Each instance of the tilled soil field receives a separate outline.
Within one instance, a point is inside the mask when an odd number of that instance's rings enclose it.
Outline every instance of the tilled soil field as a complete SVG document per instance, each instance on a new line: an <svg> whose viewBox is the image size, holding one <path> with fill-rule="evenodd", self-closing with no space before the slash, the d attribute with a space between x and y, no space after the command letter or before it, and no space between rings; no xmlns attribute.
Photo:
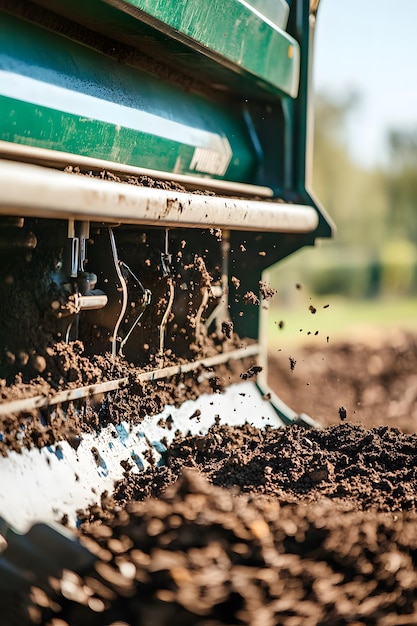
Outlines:
<svg viewBox="0 0 417 626"><path fill-rule="evenodd" d="M294 426L284 429L257 429L249 424L232 428L219 422L206 436L178 436L167 451L164 465L154 466L139 474L126 465L124 479L115 486L114 493L101 495L100 504L80 513L79 538L97 560L88 568L78 572L67 569L41 584L35 580L28 592L2 598L3 624L47 624L51 626L188 624L205 626L246 624L268 626L364 625L395 626L417 624L417 497L416 372L417 337L401 333L382 339L378 345L346 343L299 351L272 363L271 383L287 403L315 418L324 428L309 430Z"/></svg>
<svg viewBox="0 0 417 626"><path fill-rule="evenodd" d="M270 361L270 384L281 398L297 411L309 414L323 426L340 423L339 407L345 407L348 421L359 421L367 427L386 425L398 428L407 433L417 433L417 338L414 334L396 329L377 332L371 328L361 341L347 340L334 343L331 338L328 343L318 338L317 347L312 346L276 351Z"/></svg>

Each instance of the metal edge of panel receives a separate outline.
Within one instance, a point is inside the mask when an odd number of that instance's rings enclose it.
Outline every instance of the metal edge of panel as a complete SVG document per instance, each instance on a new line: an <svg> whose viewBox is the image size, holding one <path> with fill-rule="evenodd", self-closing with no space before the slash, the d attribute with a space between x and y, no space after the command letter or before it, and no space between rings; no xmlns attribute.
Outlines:
<svg viewBox="0 0 417 626"><path fill-rule="evenodd" d="M41 218L68 219L87 219L91 221L114 222L152 226L202 228L217 227L238 230L286 233L313 233L317 227L319 220L318 212L311 206L203 195L144 187L62 172L24 163L0 161L0 213L4 215L35 216Z"/></svg>
<svg viewBox="0 0 417 626"><path fill-rule="evenodd" d="M273 190L268 187L211 178L203 176L179 174L119 163L82 155L24 145L0 140L0 156L8 160L21 161L39 165L43 165L53 168L64 168L70 165L79 167L84 170L98 172L105 170L123 176L148 176L154 179L171 181L182 185L187 188L213 191L226 194L244 196L248 195L269 198L273 198Z"/></svg>
<svg viewBox="0 0 417 626"><path fill-rule="evenodd" d="M156 29L196 50L217 60L223 59L235 72L245 71L293 98L297 97L300 59L300 53L297 41L245 0L232 1L228 0L226 8L224 4L202 0L183 4L179 12L176 0L168 0L163 6L150 0L104 0L107 4L144 22ZM264 54L259 55L251 45L261 37L264 44ZM218 22L219 8L223 20L220 29L213 28ZM277 52L282 62L277 66L275 62ZM195 14L199 14L199 20L195 19ZM268 37L263 36L266 29ZM280 76L274 76L278 71ZM193 27L198 23L198 28Z"/></svg>

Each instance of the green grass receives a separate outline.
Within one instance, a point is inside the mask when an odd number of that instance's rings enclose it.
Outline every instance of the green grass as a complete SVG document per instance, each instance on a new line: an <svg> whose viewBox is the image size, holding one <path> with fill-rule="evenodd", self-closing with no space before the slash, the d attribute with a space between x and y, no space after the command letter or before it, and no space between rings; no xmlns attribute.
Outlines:
<svg viewBox="0 0 417 626"><path fill-rule="evenodd" d="M304 294L299 292L289 305L282 305L277 301L272 301L268 314L267 330L268 334L268 344L271 349L292 345L309 344L319 345L324 342L347 339L365 339L370 336L400 329L405 329L417 332L417 298L399 299L386 299L354 301L334 296L330 296L324 299ZM316 309L314 315L309 309L310 305ZM278 325L281 320L284 324L281 330Z"/></svg>

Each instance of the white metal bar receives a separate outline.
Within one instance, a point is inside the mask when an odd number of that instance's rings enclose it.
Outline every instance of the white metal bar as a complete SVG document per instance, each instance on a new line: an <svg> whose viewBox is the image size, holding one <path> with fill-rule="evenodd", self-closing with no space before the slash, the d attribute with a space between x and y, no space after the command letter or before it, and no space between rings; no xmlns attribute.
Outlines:
<svg viewBox="0 0 417 626"><path fill-rule="evenodd" d="M214 227L238 230L290 233L306 233L314 231L318 223L318 214L312 207L293 204L249 200L170 191L126 184L70 174L43 167L10 161L0 161L0 213L6 215L35 216L43 218L82 219L104 222L117 222L152 226L206 228Z"/></svg>

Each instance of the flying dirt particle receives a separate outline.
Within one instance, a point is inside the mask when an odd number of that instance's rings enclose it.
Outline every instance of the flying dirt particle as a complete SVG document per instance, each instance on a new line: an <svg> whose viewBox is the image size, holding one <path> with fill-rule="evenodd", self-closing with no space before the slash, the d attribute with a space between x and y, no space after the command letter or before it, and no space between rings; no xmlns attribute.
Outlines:
<svg viewBox="0 0 417 626"><path fill-rule="evenodd" d="M326 342L329 343L329 336L326 337Z"/></svg>
<svg viewBox="0 0 417 626"><path fill-rule="evenodd" d="M182 249L184 249L186 245L186 241L185 240L181 240L180 244Z"/></svg>
<svg viewBox="0 0 417 626"><path fill-rule="evenodd" d="M246 252L246 247L242 244L240 244L240 249L242 252Z"/></svg>
<svg viewBox="0 0 417 626"><path fill-rule="evenodd" d="M317 309L312 305L309 306L309 311L313 314L315 314L317 311Z"/></svg>
<svg viewBox="0 0 417 626"><path fill-rule="evenodd" d="M280 320L278 324L278 327L281 329L283 329L285 324L283 320Z"/></svg>
<svg viewBox="0 0 417 626"><path fill-rule="evenodd" d="M245 304L250 304L259 305L260 303L259 299L257 297L254 293L253 291L249 291L243 296L243 300Z"/></svg>
<svg viewBox="0 0 417 626"><path fill-rule="evenodd" d="M300 283L296 283L295 287L299 290L302 289L302 285Z"/></svg>
<svg viewBox="0 0 417 626"><path fill-rule="evenodd" d="M275 295L276 295L277 291L276 289L271 287L266 281L259 281L259 286L262 299L266 300L271 298Z"/></svg>
<svg viewBox="0 0 417 626"><path fill-rule="evenodd" d="M262 399L266 401L269 401L271 398L271 393L267 393L263 395L262 394Z"/></svg>
<svg viewBox="0 0 417 626"><path fill-rule="evenodd" d="M233 322L231 321L227 320L222 322L221 329L223 334L229 339L232 337L233 329Z"/></svg>
<svg viewBox="0 0 417 626"><path fill-rule="evenodd" d="M244 380L248 380L248 379L252 378L262 371L263 367L254 365L249 368L246 372L240 374L240 378Z"/></svg>
<svg viewBox="0 0 417 626"><path fill-rule="evenodd" d="M309 331L308 330L307 335L311 335L311 331Z"/></svg>
<svg viewBox="0 0 417 626"><path fill-rule="evenodd" d="M217 241L221 241L222 239L222 230L219 228L211 228L210 230L210 234L216 237Z"/></svg>
<svg viewBox="0 0 417 626"><path fill-rule="evenodd" d="M328 304L324 305L323 304L323 309L329 308L330 305Z"/></svg>
<svg viewBox="0 0 417 626"><path fill-rule="evenodd" d="M316 330L314 334L316 337L319 333L318 329L317 332Z"/></svg>
<svg viewBox="0 0 417 626"><path fill-rule="evenodd" d="M295 366L297 362L294 358L290 357L289 358L290 364L290 368L291 372L293 372L295 368Z"/></svg>
<svg viewBox="0 0 417 626"><path fill-rule="evenodd" d="M240 285L240 281L237 277L233 276L232 275L231 280L232 284L234 285L235 289L238 289Z"/></svg>
<svg viewBox="0 0 417 626"><path fill-rule="evenodd" d="M200 409L196 409L193 414L189 417L190 420L193 419L197 418L201 416L201 411Z"/></svg>
<svg viewBox="0 0 417 626"><path fill-rule="evenodd" d="M261 251L257 254L260 254L258 255L264 257L266 256L266 252L265 251Z"/></svg>
<svg viewBox="0 0 417 626"><path fill-rule="evenodd" d="M346 419L347 417L347 412L345 407L344 406L340 406L338 412L339 412L339 416L342 421Z"/></svg>

